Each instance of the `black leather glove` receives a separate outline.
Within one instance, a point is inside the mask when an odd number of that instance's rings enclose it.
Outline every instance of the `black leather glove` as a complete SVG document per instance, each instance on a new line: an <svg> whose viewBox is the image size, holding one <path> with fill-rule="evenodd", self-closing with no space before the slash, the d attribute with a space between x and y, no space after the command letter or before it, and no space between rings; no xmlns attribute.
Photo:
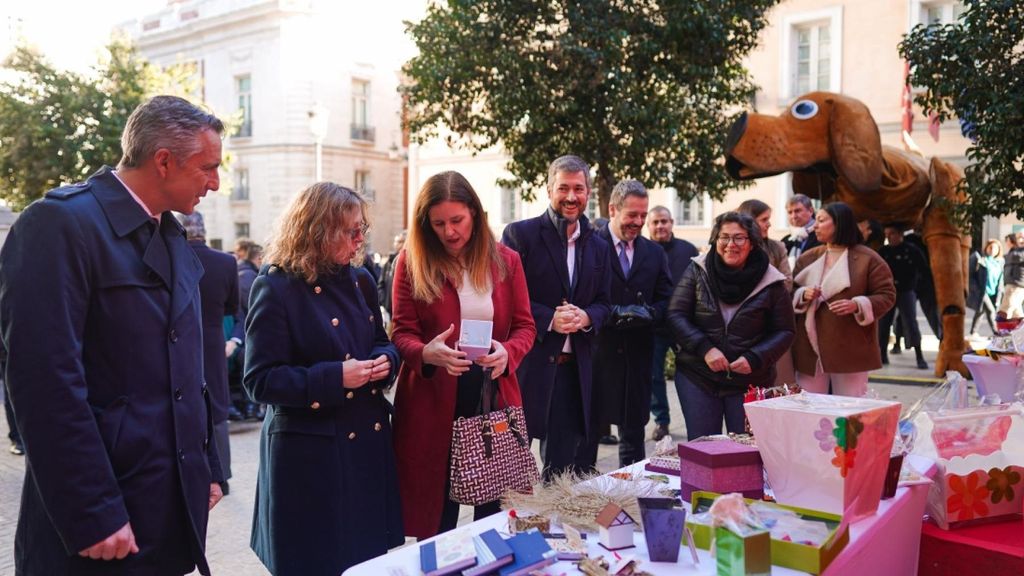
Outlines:
<svg viewBox="0 0 1024 576"><path fill-rule="evenodd" d="M625 330L650 327L654 324L654 309L644 304L633 304L631 305L613 305L611 315L611 322L612 328L619 330Z"/></svg>

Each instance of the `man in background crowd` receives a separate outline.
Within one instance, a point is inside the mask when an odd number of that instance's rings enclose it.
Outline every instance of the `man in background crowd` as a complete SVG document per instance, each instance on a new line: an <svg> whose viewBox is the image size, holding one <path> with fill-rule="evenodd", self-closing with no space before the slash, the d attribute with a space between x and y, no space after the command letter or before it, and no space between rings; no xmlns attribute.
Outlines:
<svg viewBox="0 0 1024 576"><path fill-rule="evenodd" d="M795 268L795 262L802 253L820 244L817 239L814 229L815 218L813 204L808 196L801 194L795 194L787 201L787 213L791 230L790 234L784 237L782 241L787 250L791 269Z"/></svg>
<svg viewBox="0 0 1024 576"><path fill-rule="evenodd" d="M688 266L699 253L698 249L690 242L674 237L673 230L674 221L671 212L668 208L659 205L649 210L648 229L651 239L663 248L668 261L671 284L673 289ZM655 421L655 427L651 439L655 441L660 440L669 433L670 415L665 374L665 363L668 352L673 346L674 338L665 324L661 323L655 327L651 387L651 411Z"/></svg>
<svg viewBox="0 0 1024 576"><path fill-rule="evenodd" d="M921 335L917 321L917 298L915 290L918 284L919 275L928 267L924 256L916 246L904 241L902 229L894 225L888 225L883 228L887 243L879 250L879 254L888 265L892 273L896 290L896 305L885 314L879 324L879 342L883 364L888 364L887 348L891 329L898 310L903 335L909 348L915 348L917 367L921 369L927 369L928 365L923 356L921 346Z"/></svg>
<svg viewBox="0 0 1024 576"><path fill-rule="evenodd" d="M232 355L235 347L226 343L223 318L236 316L239 299L238 278L235 259L230 255L207 246L204 218L198 210L189 215L179 215L178 219L185 231L189 246L195 253L203 267L204 272L199 284L202 307L202 323L204 375L209 394L210 405L214 424L214 431L223 477L221 488L226 496L229 492L228 480L232 477L228 422L228 409L231 405L227 377L227 358Z"/></svg>
<svg viewBox="0 0 1024 576"><path fill-rule="evenodd" d="M239 305L231 337L226 348L229 359L229 384L233 410L229 408L229 420L262 420L264 413L263 408L249 399L242 386L242 378L244 366L245 321L248 315L250 294L252 285L258 275L262 263L263 247L247 238L241 238L236 241L234 253L237 261L237 269L239 296Z"/></svg>

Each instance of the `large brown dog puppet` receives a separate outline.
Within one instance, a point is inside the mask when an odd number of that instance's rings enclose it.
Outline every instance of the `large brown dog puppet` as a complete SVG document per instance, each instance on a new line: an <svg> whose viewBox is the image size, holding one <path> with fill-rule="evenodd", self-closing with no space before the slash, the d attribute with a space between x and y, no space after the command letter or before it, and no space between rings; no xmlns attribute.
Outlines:
<svg viewBox="0 0 1024 576"><path fill-rule="evenodd" d="M792 171L794 191L825 202L842 201L850 206L859 219L872 218L884 223L900 225L920 230L927 246L944 334L934 372L941 376L947 370L956 370L967 376L966 366L962 363L966 278L969 243L949 217L947 203L962 200L957 195L957 184L964 176L959 168L933 157L929 164L920 156L881 144L878 128L867 107L860 101L834 93L814 92L799 97L777 117L744 113L731 128L726 147L726 167L731 176L738 179L755 179Z"/></svg>

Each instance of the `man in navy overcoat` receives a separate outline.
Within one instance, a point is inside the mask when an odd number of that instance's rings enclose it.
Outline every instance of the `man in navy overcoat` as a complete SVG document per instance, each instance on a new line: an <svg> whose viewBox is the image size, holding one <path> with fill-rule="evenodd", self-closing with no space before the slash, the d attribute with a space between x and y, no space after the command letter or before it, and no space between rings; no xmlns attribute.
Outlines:
<svg viewBox="0 0 1024 576"><path fill-rule="evenodd" d="M519 253L525 271L532 312L537 328L537 340L517 371L530 437L540 439L545 479L567 470L589 471L596 464L586 442L592 417L592 354L596 335L607 317L610 275L609 244L596 235L584 214L591 189L590 167L577 156L562 156L549 165L547 186L551 206L541 216L510 224L504 231L502 242Z"/></svg>
<svg viewBox="0 0 1024 576"><path fill-rule="evenodd" d="M645 459L644 428L649 419L654 331L663 321L673 289L668 263L663 248L641 235L649 203L647 189L637 180L622 180L613 189L609 202L610 222L596 233L610 245L612 254L610 299L611 313L597 337L597 352L594 359L594 381L597 427L600 431L608 424L616 424L619 432L619 465L626 466ZM589 448L596 458L598 437L591 435Z"/></svg>
<svg viewBox="0 0 1024 576"><path fill-rule="evenodd" d="M218 189L222 122L182 99L161 95L139 106L130 116L122 136L123 156L116 171L106 166L83 183L52 190L21 213L0 254L0 328L9 353L7 376L15 413L25 443L27 462L14 554L16 575L182 575L195 570L209 574L204 552L208 511L221 498L219 465L213 441L208 392L204 382L198 282L204 271L170 210L189 213L207 191Z"/></svg>

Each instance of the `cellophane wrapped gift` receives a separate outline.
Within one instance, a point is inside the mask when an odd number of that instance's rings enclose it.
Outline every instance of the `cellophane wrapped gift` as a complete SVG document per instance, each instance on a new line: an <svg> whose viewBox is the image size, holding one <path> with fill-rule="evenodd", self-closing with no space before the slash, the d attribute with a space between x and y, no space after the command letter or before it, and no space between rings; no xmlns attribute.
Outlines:
<svg viewBox="0 0 1024 576"><path fill-rule="evenodd" d="M746 404L745 409L756 437L768 480L778 503L841 514L851 522L875 514L881 496L900 410L900 403L866 398L856 398L802 392L796 395L780 397Z"/></svg>
<svg viewBox="0 0 1024 576"><path fill-rule="evenodd" d="M920 413L914 420L916 431L915 453L936 460L938 472L930 489L927 512L942 529L987 521L1020 518L1024 507L1024 415L1020 404L999 404Z"/></svg>

